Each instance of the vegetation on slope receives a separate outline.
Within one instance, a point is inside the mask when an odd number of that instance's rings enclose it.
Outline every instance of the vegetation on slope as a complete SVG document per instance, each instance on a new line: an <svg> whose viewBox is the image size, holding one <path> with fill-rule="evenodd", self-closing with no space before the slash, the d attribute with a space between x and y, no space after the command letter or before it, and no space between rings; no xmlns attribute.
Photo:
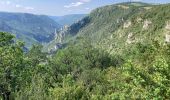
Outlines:
<svg viewBox="0 0 170 100"><path fill-rule="evenodd" d="M27 47L31 47L31 45L37 43L41 43L50 41L54 37L55 29L59 29L60 27L61 26L54 21L48 17L46 16L40 15L36 15L24 13L10 13L0 12L0 31L7 32L9 32L16 35L17 38L24 41L25 42Z"/></svg>
<svg viewBox="0 0 170 100"><path fill-rule="evenodd" d="M162 44L157 41L150 42L146 45L141 43L135 44L133 48L129 52L125 52L124 56L111 56L107 52L92 47L91 42L85 40L81 44L75 45L71 45L64 49L58 51L56 54L49 58L46 58L46 54L41 52L41 46L33 46L29 52L25 54L22 50L23 44L19 43L13 42L11 35L6 33L0 33L0 57L1 61L0 66L0 97L4 100L14 99L19 100L30 100L34 99L53 100L61 100L65 99L72 100L94 100L135 99L170 99L169 88L169 81L170 61L169 57L170 45L168 44Z"/></svg>
<svg viewBox="0 0 170 100"><path fill-rule="evenodd" d="M65 44L65 43L69 42L68 40L74 40L77 38L85 38L91 40L93 40L94 45L98 44L102 39L105 39L105 37L109 36L123 25L124 22L134 15L142 12L145 11L145 7L152 6L147 4L141 3L139 3L141 6L130 5L129 3L123 3L119 4L111 5L95 9L96 10L92 11L90 15L76 23L58 33L63 35L61 43ZM52 41L54 42L50 42L46 48L51 49L53 49L58 42L57 40ZM84 23L82 27L76 27L79 26L83 23ZM69 39L68 38L69 36Z"/></svg>

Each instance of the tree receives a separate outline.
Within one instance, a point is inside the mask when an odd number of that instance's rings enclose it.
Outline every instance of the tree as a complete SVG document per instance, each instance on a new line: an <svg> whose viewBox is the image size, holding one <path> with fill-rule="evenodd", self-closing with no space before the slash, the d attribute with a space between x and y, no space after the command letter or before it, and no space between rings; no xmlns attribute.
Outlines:
<svg viewBox="0 0 170 100"><path fill-rule="evenodd" d="M20 85L20 73L22 72L23 66L23 49L22 51L23 44L18 42L17 44L13 39L14 36L13 36L8 33L0 32L0 81L0 92L4 100L9 100L12 93L18 89Z"/></svg>

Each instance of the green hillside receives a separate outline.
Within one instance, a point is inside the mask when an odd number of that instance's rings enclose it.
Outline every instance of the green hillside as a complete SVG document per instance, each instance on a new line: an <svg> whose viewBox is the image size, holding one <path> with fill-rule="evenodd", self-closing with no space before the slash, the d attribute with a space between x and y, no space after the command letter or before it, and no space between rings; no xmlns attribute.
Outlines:
<svg viewBox="0 0 170 100"><path fill-rule="evenodd" d="M135 2L131 3L124 3L113 5L106 6L104 7L98 8L91 12L91 14L78 22L74 24L69 27L63 28L63 30L59 31L58 34L55 39L48 44L45 48L48 48L48 51L53 51L57 48L55 44L66 44L70 42L71 41L76 41L78 44L80 38L80 42L82 38L86 40L87 39L92 42L95 47L106 50L110 53L117 52L117 53L121 52L124 48L128 48L129 47L135 43L140 42L144 43L145 42L152 41L150 40L156 39L163 42L167 39L169 35L167 30L165 28L168 23L169 18L168 9L169 5L151 5L143 3L138 3ZM164 15L164 18L160 17Z"/></svg>
<svg viewBox="0 0 170 100"><path fill-rule="evenodd" d="M57 35L55 40L51 41L47 46L46 48L50 49L49 50L53 49L58 42L61 44L65 44L66 43L70 41L68 40L75 40L75 38L86 38L93 42L95 46L101 41L112 34L121 27L124 23L125 22L133 16L139 13L144 13L142 12L146 11L146 8L151 6L153 6L148 4L142 3L137 3L133 2L135 3L124 3L113 5L106 6L104 7L98 8L93 11L86 17L78 22L74 24L69 27L63 28L64 29L60 31L57 33L61 35ZM138 4L137 6L135 5ZM60 39L60 43L59 41ZM64 36L66 37L63 37Z"/></svg>
<svg viewBox="0 0 170 100"><path fill-rule="evenodd" d="M170 4L154 5L148 5L150 4L131 2L133 3L124 3L102 7L98 8L91 12L91 14L80 21L74 24L69 27L64 28L55 39L50 44L45 47L49 49L49 52L58 50L52 58L52 62L57 71L54 72L61 72L61 75L66 75L67 78L62 81L61 83L66 81L68 78L67 85L61 85L64 87L57 86L53 91L53 96L60 99L69 98L77 98L95 100L116 100L122 99L124 100L128 98L129 100L134 99L169 99L169 75L170 65L169 61L170 25L170 14L168 13L170 10ZM60 44L60 49L63 44L63 48L60 50L56 44L56 43ZM67 74L63 74L65 70ZM72 95L72 90L74 92Z"/></svg>
<svg viewBox="0 0 170 100"><path fill-rule="evenodd" d="M10 13L0 12L0 31L9 32L16 35L17 38L25 42L27 47L29 47L34 43L41 43L51 41L49 40L53 39L54 34L55 30L60 28L60 25L58 24L54 21L48 17L43 15L36 15L24 13Z"/></svg>

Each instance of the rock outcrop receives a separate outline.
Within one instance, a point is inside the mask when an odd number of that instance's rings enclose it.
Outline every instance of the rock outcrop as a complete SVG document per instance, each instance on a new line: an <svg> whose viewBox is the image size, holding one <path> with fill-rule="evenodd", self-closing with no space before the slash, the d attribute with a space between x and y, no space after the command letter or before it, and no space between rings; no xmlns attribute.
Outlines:
<svg viewBox="0 0 170 100"><path fill-rule="evenodd" d="M149 20L145 20L143 26L144 31L145 30L149 28L149 26L153 23Z"/></svg>
<svg viewBox="0 0 170 100"><path fill-rule="evenodd" d="M128 28L132 25L131 21L128 21L124 23L123 28Z"/></svg>
<svg viewBox="0 0 170 100"><path fill-rule="evenodd" d="M128 36L126 43L130 44L134 42L133 35L133 33L129 33Z"/></svg>
<svg viewBox="0 0 170 100"><path fill-rule="evenodd" d="M170 35L168 34L166 34L165 37L165 42L170 42Z"/></svg>

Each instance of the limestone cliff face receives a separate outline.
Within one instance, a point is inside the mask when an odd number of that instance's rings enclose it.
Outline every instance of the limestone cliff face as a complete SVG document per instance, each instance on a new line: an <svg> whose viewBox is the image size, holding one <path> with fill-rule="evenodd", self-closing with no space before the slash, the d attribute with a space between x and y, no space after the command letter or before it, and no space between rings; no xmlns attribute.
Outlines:
<svg viewBox="0 0 170 100"><path fill-rule="evenodd" d="M165 40L166 42L170 42L170 21L168 21L166 22L165 31Z"/></svg>
<svg viewBox="0 0 170 100"><path fill-rule="evenodd" d="M166 24L165 30L166 29L170 31L170 22L169 20Z"/></svg>
<svg viewBox="0 0 170 100"><path fill-rule="evenodd" d="M146 19L143 23L143 29L145 30L149 29L149 26L153 23L151 21L147 19L147 21Z"/></svg>
<svg viewBox="0 0 170 100"><path fill-rule="evenodd" d="M49 49L46 51L51 52L55 52L57 49L62 48L62 44L65 37L65 35L69 29L69 27L70 26L66 25L59 30L55 30L55 33L54 40L49 43L50 44L51 44L53 45L47 48L47 47L45 48Z"/></svg>
<svg viewBox="0 0 170 100"><path fill-rule="evenodd" d="M58 32L56 30L55 36L55 40L59 42L60 43L62 43L62 40L64 40L65 35L68 30L69 30L69 26L67 25L65 25L65 26L61 28Z"/></svg>
<svg viewBox="0 0 170 100"><path fill-rule="evenodd" d="M125 22L123 26L124 28L128 28L132 25L131 21L126 21L128 22Z"/></svg>
<svg viewBox="0 0 170 100"><path fill-rule="evenodd" d="M53 40L48 44L44 47L44 51L46 51L47 48L48 51L46 52L51 52L55 51L60 48L62 48L62 45L66 43L66 42L69 37L73 37L73 36L77 35L77 34L80 30L82 28L88 24L90 19L89 17L87 17L83 18L82 20L80 20L73 24L69 26L70 25L66 25L59 30L55 30L55 39Z"/></svg>

